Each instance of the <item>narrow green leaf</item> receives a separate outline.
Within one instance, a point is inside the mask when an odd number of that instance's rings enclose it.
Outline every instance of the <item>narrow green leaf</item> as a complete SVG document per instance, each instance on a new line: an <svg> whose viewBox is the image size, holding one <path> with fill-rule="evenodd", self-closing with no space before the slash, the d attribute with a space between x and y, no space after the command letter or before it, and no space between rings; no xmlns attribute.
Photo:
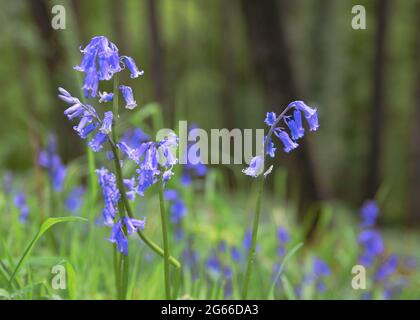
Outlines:
<svg viewBox="0 0 420 320"><path fill-rule="evenodd" d="M49 218L43 222L39 230L27 247L19 261L9 281L9 285L12 283L16 276L23 266L26 261L29 257L35 245L45 232L54 225L58 223L64 222L83 221L87 221L86 219L79 217L58 217L54 218Z"/></svg>
<svg viewBox="0 0 420 320"><path fill-rule="evenodd" d="M299 243L288 252L280 265L279 270L274 279L271 286L270 291L269 289L268 299L274 299L274 294L275 286L282 274L285 266L287 262L292 256L296 254L296 253L303 245L303 243Z"/></svg>

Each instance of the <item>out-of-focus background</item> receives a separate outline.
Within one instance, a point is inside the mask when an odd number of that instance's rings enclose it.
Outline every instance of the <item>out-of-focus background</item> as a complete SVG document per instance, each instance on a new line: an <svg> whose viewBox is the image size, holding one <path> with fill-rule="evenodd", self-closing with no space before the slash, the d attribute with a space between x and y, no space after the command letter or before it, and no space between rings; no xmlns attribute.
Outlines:
<svg viewBox="0 0 420 320"><path fill-rule="evenodd" d="M104 35L117 44L121 53L133 56L145 73L141 80L131 83L140 107L155 100L162 105L166 127L174 127L177 120L187 120L203 128L262 128L266 111L279 111L292 100L304 100L310 105L318 108L321 128L317 134L305 137L304 147L297 149L293 154L282 156L288 171L288 189L305 206L321 200L338 201L354 209L359 207L364 200L375 197L381 201L383 225L412 225L420 223L420 58L420 0L362 0L297 0L293 1L279 0L150 0L30 1L0 1L0 108L1 112L0 141L0 167L18 172L30 171L35 166L38 152L45 145L47 133L54 130L58 135L60 152L66 163L84 154L83 142L72 132L72 125L63 115L63 104L55 97L58 85L77 93L76 72L71 67L79 63L81 57L76 48L86 45L93 35ZM219 169L225 171L232 192L248 186L241 174L242 166L228 166ZM66 8L66 30L51 29L52 8L57 3ZM351 10L354 5L363 5L366 10L366 30L354 30L351 24L353 16Z"/></svg>

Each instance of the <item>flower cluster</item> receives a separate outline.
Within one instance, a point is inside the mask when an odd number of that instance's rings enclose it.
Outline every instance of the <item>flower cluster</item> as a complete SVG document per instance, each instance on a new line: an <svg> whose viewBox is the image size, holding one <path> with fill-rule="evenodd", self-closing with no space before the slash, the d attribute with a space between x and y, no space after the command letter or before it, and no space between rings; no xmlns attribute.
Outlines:
<svg viewBox="0 0 420 320"><path fill-rule="evenodd" d="M117 244L117 248L119 252L124 253L126 256L128 253L128 240L123 228L125 227L128 235L135 233L139 229L144 229L145 225L145 219L141 220L134 219L134 218L125 217L118 220L113 226L111 232L111 236L108 240L113 243Z"/></svg>
<svg viewBox="0 0 420 320"><path fill-rule="evenodd" d="M124 179L103 168L96 171L102 191L104 206L102 213L104 224L112 227L110 241L117 244L118 251L127 254L127 236L136 230L144 228L144 221L126 217L124 213L118 210L126 207L125 198L134 201L136 194L143 196L146 189L161 180L164 185L173 174L172 168L178 161L174 155L172 149L177 147L179 138L174 134L170 134L160 141L152 142L139 128L125 134L120 142L112 131L115 120L119 115L107 110L101 116L88 102L82 102L63 88L59 88L59 98L70 106L63 112L70 120L79 119L78 124L73 128L82 139L92 136L87 145L95 152L101 151L104 147L105 142L110 142L112 149L111 158L107 152L108 159L113 159L117 157L117 148L122 151L126 159L134 161L138 166L136 171L137 176ZM74 68L85 74L83 89L85 98L97 98L99 103L113 102L115 93L99 92L99 82L109 80L124 69L128 69L131 78L136 78L143 75L143 71L139 70L132 58L127 56L120 56L119 51L116 45L103 36L95 36L82 51L83 57L81 63ZM131 87L122 84L117 86L125 101L125 108L131 110L137 106ZM122 160L119 165L123 165Z"/></svg>
<svg viewBox="0 0 420 320"><path fill-rule="evenodd" d="M104 168L96 170L98 178L99 184L101 186L104 203L104 207L102 213L105 225L112 226L114 222L115 217L118 211L118 203L121 197L120 191L117 187L116 179L115 175Z"/></svg>
<svg viewBox="0 0 420 320"><path fill-rule="evenodd" d="M83 87L85 97L96 97L98 93L99 80L110 80L114 74L122 71L123 67L125 66L129 69L131 78L136 78L142 75L144 71L139 71L133 59L127 56L119 56L119 51L116 45L103 36L97 36L92 38L89 44L85 48L81 50L83 57L81 64L74 67L74 69L85 73L85 77ZM110 101L113 97L102 93L101 100L104 101ZM125 98L128 93L124 94L125 86L120 87ZM126 103L129 105L134 107L131 103ZM121 62L125 63L122 67Z"/></svg>
<svg viewBox="0 0 420 320"><path fill-rule="evenodd" d="M302 112L311 131L317 131L319 127L317 110L308 106L302 101L295 101L290 103L282 113L278 117L275 112L268 112L264 121L267 126L270 127L270 132L264 139L263 155L258 155L251 160L249 167L243 170L244 174L254 177L259 177L264 170L264 156L268 155L273 158L277 149L271 137L271 132L279 139L283 146L283 150L287 153L295 149L299 146L297 141L304 136L305 130L302 121ZM284 124L289 128L290 134L282 127L278 124L283 120ZM272 168L271 166L264 174L265 177L271 172ZM288 114L293 111L292 115Z"/></svg>
<svg viewBox="0 0 420 320"><path fill-rule="evenodd" d="M404 281L390 281L390 277L396 273L398 267L399 259L397 255L391 254L385 260L380 261L380 256L384 254L385 249L382 237L379 231L374 229L380 210L376 202L372 200L369 200L365 202L360 210L361 222L361 231L358 240L362 247L363 251L359 259L361 264L367 267L374 266L374 281L377 283L381 283L383 287L383 296L387 299L391 297L392 293L399 289ZM364 297L369 299L369 294Z"/></svg>
<svg viewBox="0 0 420 320"><path fill-rule="evenodd" d="M47 149L41 151L38 156L38 161L39 165L47 170L52 183L52 187L54 191L58 192L62 190L64 181L66 174L66 167L62 163L60 156L57 153L57 143L55 135L50 135L48 139Z"/></svg>
<svg viewBox="0 0 420 320"><path fill-rule="evenodd" d="M172 152L178 145L178 137L173 133L171 132L159 142L152 142L152 141L141 143L139 147L130 147L126 142L120 142L118 146L125 156L135 162L139 167L136 171L138 175L138 183L135 187L136 193L143 197L145 190L157 182L161 177L163 185L170 179L173 174L172 168L179 161Z"/></svg>

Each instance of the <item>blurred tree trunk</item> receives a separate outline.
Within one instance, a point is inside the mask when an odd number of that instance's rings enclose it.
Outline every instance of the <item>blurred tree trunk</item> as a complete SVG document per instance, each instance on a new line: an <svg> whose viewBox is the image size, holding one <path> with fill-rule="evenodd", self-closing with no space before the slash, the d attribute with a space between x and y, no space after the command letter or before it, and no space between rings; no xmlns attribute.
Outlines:
<svg viewBox="0 0 420 320"><path fill-rule="evenodd" d="M414 68L416 75L414 86L415 100L412 124L412 131L410 145L410 162L409 188L410 192L409 205L409 212L408 221L410 225L420 225L420 125L419 127L420 121L420 38L417 32L413 32L415 39L415 53ZM417 19L417 26L416 30L420 30L420 0L418 0L416 9Z"/></svg>
<svg viewBox="0 0 420 320"><path fill-rule="evenodd" d="M151 53L152 75L154 86L154 96L155 100L159 102L165 108L165 92L164 79L163 62L162 49L158 19L158 10L159 0L147 0L147 4L150 40L151 48ZM173 115L174 114L170 114L171 120Z"/></svg>
<svg viewBox="0 0 420 320"><path fill-rule="evenodd" d="M221 55L222 53L220 68L221 66L221 73L223 76L222 103L223 110L227 114L223 118L225 123L224 124L227 128L231 129L236 127L235 118L236 120L232 94L234 92L233 88L234 80L234 65L232 59L233 52L232 51L232 47L230 39L232 39L231 24L230 16L233 8L233 1L226 1L222 0L220 3L221 31Z"/></svg>
<svg viewBox="0 0 420 320"><path fill-rule="evenodd" d="M126 37L125 26L124 28L125 12L125 7L126 1L114 1L112 2L113 18L114 34L115 38L114 41L118 41L118 45L120 52L128 52Z"/></svg>
<svg viewBox="0 0 420 320"><path fill-rule="evenodd" d="M301 99L298 90L295 74L292 68L292 62L286 37L285 26L280 22L284 19L280 15L286 8L287 2L272 0L259 1L257 0L242 0L242 3L252 56L256 74L262 84L268 102L266 111L275 111L280 112L279 108L286 106L290 101ZM294 172L299 175L300 198L299 211L301 218L308 212L309 206L322 198L316 182L308 146L305 139L300 142L301 146L292 157L291 163L294 167ZM318 215L316 213L313 225L309 228L308 235L310 238L315 228Z"/></svg>
<svg viewBox="0 0 420 320"><path fill-rule="evenodd" d="M384 91L385 75L386 45L388 18L388 0L377 0L377 24L375 44L374 69L373 72L373 89L372 106L370 124L371 131L370 138L370 152L368 160L367 187L367 191L366 198L373 198L375 195L380 185L381 175L381 154L382 137L384 122Z"/></svg>
<svg viewBox="0 0 420 320"><path fill-rule="evenodd" d="M74 133L66 118L63 115L63 106L59 99L55 98L57 93L57 87L63 81L60 78L60 68L62 64L62 60L65 55L62 47L58 38L60 32L66 32L54 30L51 26L51 6L48 1L42 0L37 1L30 1L28 2L32 17L38 30L43 42L45 50L42 53L42 57L47 75L49 92L54 97L52 106L53 106L51 119L53 119L53 125L56 133L61 141L72 140L71 145L80 146L79 140ZM66 160L74 154L67 154L67 151L81 153L75 148L66 148L63 156Z"/></svg>

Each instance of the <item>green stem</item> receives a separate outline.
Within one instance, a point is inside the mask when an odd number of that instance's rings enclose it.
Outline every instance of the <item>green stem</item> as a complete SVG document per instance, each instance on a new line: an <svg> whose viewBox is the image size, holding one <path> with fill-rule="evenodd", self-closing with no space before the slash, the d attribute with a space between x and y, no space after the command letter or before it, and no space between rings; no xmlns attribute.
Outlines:
<svg viewBox="0 0 420 320"><path fill-rule="evenodd" d="M261 212L263 190L264 186L264 182L265 160L265 156L268 143L270 140L275 128L276 128L278 123L282 120L287 113L293 106L289 104L283 111L276 119L273 124L270 128L264 141L262 149L263 164L262 167L261 174L258 179L259 179L258 192L257 199L255 216L254 217L252 234L250 254L249 254L242 293L242 299L247 299L249 282L251 277L253 263L255 259L257 239L258 235L258 229Z"/></svg>
<svg viewBox="0 0 420 320"><path fill-rule="evenodd" d="M118 271L116 272L118 278L117 295L118 299L122 300L126 299L127 293L127 285L129 269L128 261L128 257L121 253L119 259L116 266ZM113 111L114 117L112 125L112 130L113 140L116 141L118 134L117 128L118 110L118 96L119 76L117 73L114 77L114 88ZM119 190L121 195L125 195L122 172L118 155L118 151L113 143L111 143L112 150L114 154L114 163L116 178L117 186ZM122 201L118 202L119 215L122 220L125 216L125 207ZM123 232L127 235L127 231L125 225L123 228Z"/></svg>
<svg viewBox="0 0 420 320"><path fill-rule="evenodd" d="M250 252L247 265L242 293L242 299L247 299L248 289L249 283L251 276L253 263L255 258L259 223L261 210L262 198L264 182L263 176L260 176L259 181L257 201L256 208L256 212L254 218L252 235Z"/></svg>
<svg viewBox="0 0 420 320"><path fill-rule="evenodd" d="M169 243L168 234L167 217L165 209L164 197L163 192L163 181L161 177L160 183L159 194L160 208L162 224L163 245L164 247L164 273L165 285L166 299L171 299L171 292L169 268Z"/></svg>

